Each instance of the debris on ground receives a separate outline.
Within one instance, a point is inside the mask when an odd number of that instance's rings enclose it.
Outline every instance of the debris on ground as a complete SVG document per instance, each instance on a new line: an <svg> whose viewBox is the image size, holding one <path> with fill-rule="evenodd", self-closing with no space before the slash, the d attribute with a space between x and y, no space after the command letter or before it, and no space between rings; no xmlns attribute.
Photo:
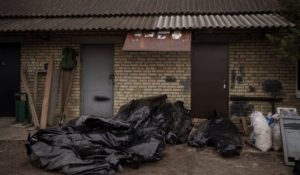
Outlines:
<svg viewBox="0 0 300 175"><path fill-rule="evenodd" d="M66 174L75 175L79 174L83 175L88 174L111 174L118 170L122 169L122 165L132 165L137 168L140 163L157 161L161 159L163 151L167 142L171 144L177 144L186 142L189 133L191 129L191 119L189 115L189 111L185 109L182 102L171 103L167 101L167 96L162 96L152 97L135 100L121 107L119 112L114 119L110 119L92 116L82 116L79 118L71 121L62 128L55 128L41 129L31 137L29 137L26 146L32 162L36 166L47 170L60 171Z"/></svg>
<svg viewBox="0 0 300 175"><path fill-rule="evenodd" d="M28 122L24 123L15 123L10 125L10 127L15 128L27 128L32 127L32 123L26 123Z"/></svg>

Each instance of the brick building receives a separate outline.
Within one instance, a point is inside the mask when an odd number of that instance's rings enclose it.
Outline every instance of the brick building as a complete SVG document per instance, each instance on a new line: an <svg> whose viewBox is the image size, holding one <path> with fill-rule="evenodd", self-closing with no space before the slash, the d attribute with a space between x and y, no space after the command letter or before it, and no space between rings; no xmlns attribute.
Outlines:
<svg viewBox="0 0 300 175"><path fill-rule="evenodd" d="M120 106L133 99L162 94L167 94L170 101L183 100L186 107L191 109L194 117L206 117L211 115L214 110L225 115L236 113L240 110L233 107L234 100L243 101L243 105L252 106L251 110L261 110L266 113L271 111L270 101L276 101L275 106L288 106L300 108L300 101L297 97L297 62L281 60L276 54L275 48L264 36L268 33L281 33L286 28L295 26L278 14L280 8L276 0L230 0L225 4L220 0L170 0L166 1L156 0L126 0L122 1L114 0L109 1L101 0L82 1L68 0L25 0L14 0L8 1L0 0L1 4L0 11L0 80L7 83L1 92L3 107L0 111L0 115L13 115L13 103L6 103L13 100L13 92L22 89L19 75L21 71L25 71L31 91L35 96L35 104L39 115L42 103L45 75L41 74L36 80L37 71L44 70L44 66L51 58L55 59L56 70L59 66L64 48L73 48L78 54L74 77L72 84L71 96L68 102L67 113L68 119L82 114L111 115L117 112ZM188 51L146 51L136 50L128 51L124 49L124 43L130 33L143 35L148 32L152 32L156 35L163 31L168 31L170 35L176 32L187 32L191 37L188 45L192 48ZM266 80L278 80L282 86L282 93L274 98L263 90L262 83ZM55 112L59 114L61 103L61 89L59 89ZM107 97L108 100L100 101L94 99L100 97Z"/></svg>

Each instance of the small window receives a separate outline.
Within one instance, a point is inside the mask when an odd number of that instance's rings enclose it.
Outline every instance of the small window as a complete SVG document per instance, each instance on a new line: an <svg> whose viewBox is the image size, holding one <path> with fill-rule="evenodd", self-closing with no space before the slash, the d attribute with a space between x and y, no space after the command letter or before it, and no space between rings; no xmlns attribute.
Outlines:
<svg viewBox="0 0 300 175"><path fill-rule="evenodd" d="M296 78L296 97L299 98L300 98L300 60L298 60L297 63Z"/></svg>

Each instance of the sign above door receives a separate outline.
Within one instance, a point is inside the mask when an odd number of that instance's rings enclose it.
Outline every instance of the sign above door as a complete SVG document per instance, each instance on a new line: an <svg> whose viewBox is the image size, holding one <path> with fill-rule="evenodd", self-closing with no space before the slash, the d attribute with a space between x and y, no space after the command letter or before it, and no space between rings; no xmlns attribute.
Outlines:
<svg viewBox="0 0 300 175"><path fill-rule="evenodd" d="M127 33L127 35L123 46L123 50L126 51L191 51L191 32L187 31L172 31L174 32L166 31L159 31L157 32L137 32Z"/></svg>

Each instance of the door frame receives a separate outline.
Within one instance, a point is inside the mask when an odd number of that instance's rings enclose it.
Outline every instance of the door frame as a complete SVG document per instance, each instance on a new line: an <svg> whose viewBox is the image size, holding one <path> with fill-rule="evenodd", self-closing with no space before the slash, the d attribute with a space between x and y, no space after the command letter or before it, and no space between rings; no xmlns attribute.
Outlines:
<svg viewBox="0 0 300 175"><path fill-rule="evenodd" d="M193 60L192 62L193 56L193 49L195 45L222 45L226 46L227 51L226 67L227 67L226 71L227 77L227 86L226 90L227 96L226 94L227 100L226 98L227 104L227 115L230 119L230 83L230 74L229 76L230 70L230 49L229 44L231 43L222 40L218 41L217 39L214 43L213 39L217 36L213 36L215 37L209 37L204 40L200 40L194 41L192 42L191 59L190 63L191 63L191 100L191 109L192 109L192 103L193 93L192 86L193 88L192 81L192 75L193 77L192 70L193 65L192 67ZM193 117L200 118L205 118L205 116L198 116L195 114L194 114L192 110L191 110L191 113Z"/></svg>
<svg viewBox="0 0 300 175"><path fill-rule="evenodd" d="M78 60L80 63L80 81L79 79L80 84L80 88L79 93L80 93L79 102L80 100L79 109L79 114L82 115L82 96L83 94L81 93L82 87L82 76L81 76L83 71L82 62L82 57L83 55L81 53L83 46L91 46L104 45L108 45L112 46L113 50L112 70L113 74L115 74L114 66L115 58L115 44L116 43L107 41L105 42L84 42L80 43L79 54L79 60ZM113 81L112 92L112 111L114 115L114 107L115 91L114 93L115 88L115 84Z"/></svg>

